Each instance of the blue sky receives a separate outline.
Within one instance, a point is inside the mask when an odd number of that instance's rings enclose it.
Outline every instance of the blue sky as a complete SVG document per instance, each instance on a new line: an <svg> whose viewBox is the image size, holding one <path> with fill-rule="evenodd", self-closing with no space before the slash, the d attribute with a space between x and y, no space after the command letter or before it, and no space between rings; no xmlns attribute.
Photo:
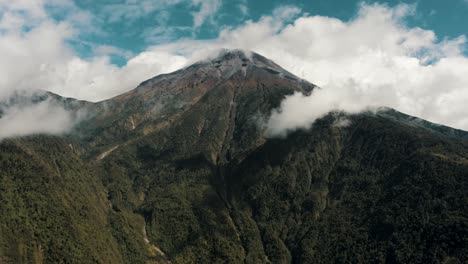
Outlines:
<svg viewBox="0 0 468 264"><path fill-rule="evenodd" d="M415 10L413 15L405 19L405 23L411 27L427 28L435 32L440 39L456 37L460 35L468 35L468 0L449 0L445 1L437 0L411 1L392 0L388 1L324 0L311 0L305 1L289 0L283 1L273 0L263 1L241 0L216 0L200 1L178 0L144 0L140 1L124 0L74 0L75 5L81 10L89 13L92 18L93 30L86 29L82 31L79 38L70 42L83 58L92 56L96 45L107 45L127 51L127 56L141 52L149 46L167 43L183 38L194 39L212 39L217 37L221 30L231 27L236 27L250 20L257 21L263 16L271 14L275 8L286 5L299 7L304 14L334 17L345 21L354 18L361 4L380 3L391 7L404 3L414 6ZM50 15L59 21L65 18L63 11L49 8ZM112 54L112 62L119 65L125 64L126 58L121 54ZM198 13L201 17L199 22L195 22L194 18ZM206 12L202 15L204 5L208 6Z"/></svg>

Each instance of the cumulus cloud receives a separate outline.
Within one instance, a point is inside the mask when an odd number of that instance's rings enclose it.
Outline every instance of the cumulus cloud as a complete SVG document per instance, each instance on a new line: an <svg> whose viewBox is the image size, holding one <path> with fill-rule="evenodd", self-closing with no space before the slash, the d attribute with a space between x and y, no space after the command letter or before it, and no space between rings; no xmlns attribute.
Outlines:
<svg viewBox="0 0 468 264"><path fill-rule="evenodd" d="M68 21L56 22L45 14L44 5L41 9L34 4L30 5L26 3L36 3L37 1L22 0L12 6L0 6L0 11L2 15L0 22L0 63L0 100L6 98L16 90L36 90L41 89L72 97L94 101L102 100L129 90L140 82L157 74L175 70L183 66L185 59L179 56L155 51L145 51L129 59L125 67L118 67L110 63L109 55L118 54L129 57L132 53L110 46L97 46L95 50L96 56L89 59L82 59L68 46L68 41L77 39L78 35L77 29ZM36 20L33 26L29 21L34 18ZM31 28L27 31L23 31L24 27Z"/></svg>
<svg viewBox="0 0 468 264"><path fill-rule="evenodd" d="M349 113L357 113L368 110L373 111L377 110L388 102L391 102L396 99L392 91L385 90L390 87L381 87L372 91L368 91L362 90L359 84L350 81L346 83L335 84L321 88L317 88L308 96L301 93L296 93L283 100L279 109L274 109L266 124L267 132L269 136L285 136L288 132L300 129L307 129L318 119L333 111L343 111ZM336 120L334 125L338 127L346 127L350 121L342 118ZM382 97L380 100L376 99Z"/></svg>
<svg viewBox="0 0 468 264"><path fill-rule="evenodd" d="M315 91L310 97L295 94L284 101L280 112L273 112L269 124L270 130L276 133L297 128L307 128L318 118L333 110L341 110L351 112L358 112L372 107L385 106L391 107L403 112L436 122L468 130L468 110L464 105L468 98L468 78L465 73L468 69L468 58L462 54L466 41L464 36L449 40L437 41L435 34L431 31L415 28L406 28L402 22L403 17L411 14L412 7L403 5L392 9L382 6L363 6L355 19L347 22L325 17L302 17L270 39L279 56L274 54L272 50L265 50L265 54L271 52L272 58L288 69L302 77L319 85L323 88ZM286 39L298 44L288 52L288 45L284 45Z"/></svg>

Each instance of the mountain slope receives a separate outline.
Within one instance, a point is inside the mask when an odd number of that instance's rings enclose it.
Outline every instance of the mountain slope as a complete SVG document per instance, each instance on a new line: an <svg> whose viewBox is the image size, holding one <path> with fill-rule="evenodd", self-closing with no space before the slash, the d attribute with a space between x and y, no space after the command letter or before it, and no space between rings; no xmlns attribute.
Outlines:
<svg viewBox="0 0 468 264"><path fill-rule="evenodd" d="M266 138L264 123L273 109L277 108L284 97L295 92L310 94L316 86L296 77L262 56L238 51L226 51L214 59L201 62L173 73L159 76L144 82L134 90L103 102L70 104L87 113L88 118L79 124L73 132L65 137L32 137L1 142L0 155L7 158L10 152L19 157L12 164L22 164L28 185L20 181L10 163L0 163L0 173L9 193L23 195L25 201L33 201L27 193L38 193L54 207L65 211L61 215L47 210L56 228L45 232L47 239L35 235L27 255L17 247L12 219L0 218L2 237L7 237L0 246L0 255L9 260L28 262L36 255L52 262L148 263L205 263L463 263L468 262L468 196L466 192L468 175L468 133L413 118L389 109L380 112L351 115L332 113L317 121L310 130L293 132L285 138ZM72 222L72 230L79 230L67 243L80 251L57 250L54 245L63 241L52 237L58 234L73 235L62 230L59 223L76 212L76 206L91 205L90 212ZM64 182L51 181L51 188L61 188L59 195L31 182L37 170L38 175L49 175L29 166L55 167L58 175L68 175L70 169L76 173ZM10 150L10 144L35 148L52 144L66 148L71 143L74 149L62 154L57 150L34 152L42 164L21 153L21 148ZM17 214L10 209L5 215L19 215L28 222L34 221L37 209L25 206L26 213ZM64 203L62 195L72 195L77 192L86 194L88 201L76 198ZM33 232L50 225L44 220L29 228ZM3 195L6 204L20 199L11 195ZM348 120L349 126L336 125L342 119ZM44 250L43 255L37 254L38 242ZM57 167L56 163L71 164L69 168ZM91 233L97 238L92 241L85 235ZM88 230L79 228L88 224ZM108 248L100 249L107 242Z"/></svg>
<svg viewBox="0 0 468 264"><path fill-rule="evenodd" d="M113 261L121 263L122 257L117 242L112 236L108 226L109 208L104 188L87 168L74 150L65 140L57 138L39 136L34 138L7 140L0 144L0 203L0 253L2 263L24 263L79 262L84 263Z"/></svg>

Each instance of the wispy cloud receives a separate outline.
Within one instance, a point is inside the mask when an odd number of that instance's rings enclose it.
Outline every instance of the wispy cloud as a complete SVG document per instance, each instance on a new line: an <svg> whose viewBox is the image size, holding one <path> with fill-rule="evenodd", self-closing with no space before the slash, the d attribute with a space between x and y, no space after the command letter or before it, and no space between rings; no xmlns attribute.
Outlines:
<svg viewBox="0 0 468 264"><path fill-rule="evenodd" d="M286 6L280 6L273 10L273 17L274 17L282 21L286 21L290 20L294 18L301 13L301 9L295 6L288 5Z"/></svg>
<svg viewBox="0 0 468 264"><path fill-rule="evenodd" d="M106 21L111 23L120 22L124 20L128 23L147 16L152 14L156 11L166 9L187 0L127 0L123 3L106 5L101 8L100 12Z"/></svg>
<svg viewBox="0 0 468 264"><path fill-rule="evenodd" d="M249 13L248 3L247 0L241 0L239 4L237 6L241 13L244 17L248 15Z"/></svg>
<svg viewBox="0 0 468 264"><path fill-rule="evenodd" d="M178 40L180 37L180 35L184 35L187 33L192 32L193 28L188 26L170 26L172 27L164 26L157 26L145 29L141 34L141 37L148 43L152 45L169 43L169 42Z"/></svg>
<svg viewBox="0 0 468 264"><path fill-rule="evenodd" d="M126 59L130 59L133 55L133 53L127 50L122 49L114 46L106 45L98 45L94 50L95 54L98 56L107 56L112 55L121 57Z"/></svg>
<svg viewBox="0 0 468 264"><path fill-rule="evenodd" d="M222 1L220 0L192 0L193 5L199 7L199 11L193 12L193 22L194 20L193 27L196 29L203 25L207 19L208 20L213 24L214 24L214 17L215 15L219 10L222 5Z"/></svg>

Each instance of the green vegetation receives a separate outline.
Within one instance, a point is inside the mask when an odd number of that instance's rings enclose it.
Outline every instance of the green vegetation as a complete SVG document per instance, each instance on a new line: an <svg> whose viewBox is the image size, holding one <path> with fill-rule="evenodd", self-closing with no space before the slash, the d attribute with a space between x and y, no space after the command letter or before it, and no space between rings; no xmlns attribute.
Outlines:
<svg viewBox="0 0 468 264"><path fill-rule="evenodd" d="M328 263L468 263L468 133L418 120L392 110L349 116L335 112L319 120L307 131L297 131L284 138L265 138L262 122L286 95L298 91L308 93L314 86L292 78L281 78L281 69L265 69L243 62L249 69L223 79L216 74L223 66L203 68L203 64L149 80L134 91L100 104L85 104L90 118L81 123L71 135L61 137L38 136L0 141L0 263ZM350 126L334 127L335 118L349 118Z"/></svg>
<svg viewBox="0 0 468 264"><path fill-rule="evenodd" d="M102 262L106 260L118 262L122 260L119 247L111 235L107 222L108 214L108 209L104 188L86 168L81 160L64 140L50 137L36 137L32 138L3 141L0 145L0 246L0 251L5 263L39 263L43 262L86 263Z"/></svg>

